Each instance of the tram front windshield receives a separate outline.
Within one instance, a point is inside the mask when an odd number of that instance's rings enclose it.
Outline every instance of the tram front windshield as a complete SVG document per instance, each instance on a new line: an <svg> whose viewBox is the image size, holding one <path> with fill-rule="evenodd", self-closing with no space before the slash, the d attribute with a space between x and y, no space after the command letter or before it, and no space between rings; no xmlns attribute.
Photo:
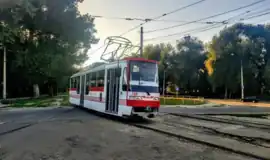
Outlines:
<svg viewBox="0 0 270 160"><path fill-rule="evenodd" d="M157 76L158 72L157 65L156 63L147 62L137 61L132 61L130 64L130 79L131 81L150 82L157 82L158 78Z"/></svg>

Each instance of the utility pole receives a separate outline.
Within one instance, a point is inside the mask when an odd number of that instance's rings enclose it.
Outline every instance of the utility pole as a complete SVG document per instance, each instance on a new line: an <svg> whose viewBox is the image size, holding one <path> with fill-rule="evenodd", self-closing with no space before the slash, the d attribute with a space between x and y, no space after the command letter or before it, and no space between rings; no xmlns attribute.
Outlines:
<svg viewBox="0 0 270 160"><path fill-rule="evenodd" d="M166 71L164 69L163 78L163 95L165 98L165 86L166 80L165 79Z"/></svg>
<svg viewBox="0 0 270 160"><path fill-rule="evenodd" d="M243 101L244 97L244 82L243 71L243 67L242 56L241 59L241 72L240 70L241 74L240 72L241 76L241 98Z"/></svg>
<svg viewBox="0 0 270 160"><path fill-rule="evenodd" d="M3 99L6 99L6 48L7 47L3 46Z"/></svg>
<svg viewBox="0 0 270 160"><path fill-rule="evenodd" d="M141 27L140 34L140 57L143 57L143 27Z"/></svg>
<svg viewBox="0 0 270 160"><path fill-rule="evenodd" d="M163 94L162 92L163 96L163 100L164 106L166 104L165 91L166 84L165 86L166 80L166 76L165 78L166 74L166 71L164 67L163 78L163 88L162 86L163 90Z"/></svg>
<svg viewBox="0 0 270 160"><path fill-rule="evenodd" d="M241 65L240 69L241 83L241 98L243 101L244 97L244 81L243 68L243 64L244 54L243 52L246 52L244 48L244 51L243 50L241 54L240 57L240 64L241 62L240 66ZM246 46L248 41L250 41L248 37L245 35L241 33L239 36L239 37L241 41L241 45L245 47Z"/></svg>

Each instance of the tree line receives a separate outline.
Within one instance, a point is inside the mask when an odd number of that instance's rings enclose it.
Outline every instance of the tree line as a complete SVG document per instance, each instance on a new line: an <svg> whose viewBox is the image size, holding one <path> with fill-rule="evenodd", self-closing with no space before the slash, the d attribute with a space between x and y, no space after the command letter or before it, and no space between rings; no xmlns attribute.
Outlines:
<svg viewBox="0 0 270 160"><path fill-rule="evenodd" d="M175 46L169 43L154 44L150 44L144 47L143 57L159 61L159 82L161 88L165 77L166 83L166 87L175 92L176 85L179 90L179 94L187 95L222 98L241 98L241 69L241 62L243 67L244 87L245 96L260 96L267 97L270 93L270 65L269 61L270 51L270 25L256 25L239 23L228 27L226 27L213 37L211 41L207 43L204 43L196 37L187 36L177 41ZM139 56L138 54L132 54L132 56Z"/></svg>
<svg viewBox="0 0 270 160"><path fill-rule="evenodd" d="M2 55L4 46L7 52L7 97L33 96L33 90L42 94L47 94L54 95L59 91L64 91L68 88L69 78L73 73L78 71L77 67L84 63L88 59L87 54L92 44L96 44L98 40L95 36L96 31L94 23L94 18L87 14L83 15L78 11L78 4L83 0L45 0L39 1L33 0L22 0L20 4L10 7L0 8L0 53ZM270 65L268 61L270 52L270 25L255 25L239 23L225 28L212 38L210 42L204 43L196 37L188 36L181 38L177 41L175 46L169 43L153 44L147 45L144 49L143 57L159 61L159 81L161 88L163 85L163 80L166 79L166 86L175 92L175 86L179 87L179 94L209 97L230 98L239 98L241 94L241 86L240 69L242 63L244 76L245 96L258 95L265 96L269 95L270 87ZM3 66L3 56L0 57L0 66ZM3 80L3 70L0 70L0 79ZM130 56L138 56L136 53ZM92 67L98 65L93 63Z"/></svg>
<svg viewBox="0 0 270 160"><path fill-rule="evenodd" d="M68 87L70 75L78 71L75 66L79 66L87 60L87 53L93 43L94 44L99 41L95 36L96 30L94 24L94 20L89 14L81 15L78 9L78 5L82 0L44 0L40 1L32 0L23 0L21 4L10 7L0 8L0 66L3 66L3 52L5 46L7 53L7 97L33 96L33 89L37 97L40 92L40 94L46 94L55 95L59 91L65 91ZM1 82L3 78L3 71L1 68L0 73Z"/></svg>

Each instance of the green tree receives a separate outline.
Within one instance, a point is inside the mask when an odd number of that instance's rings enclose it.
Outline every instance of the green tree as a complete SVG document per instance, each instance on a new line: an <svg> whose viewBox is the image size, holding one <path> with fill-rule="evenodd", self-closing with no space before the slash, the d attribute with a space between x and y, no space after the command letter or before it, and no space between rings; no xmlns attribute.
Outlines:
<svg viewBox="0 0 270 160"><path fill-rule="evenodd" d="M213 37L210 48L214 50L213 52L209 51L209 55L215 53L214 71L213 75L210 75L210 82L212 83L213 89L219 88L223 88L225 92L225 98L227 98L228 94L233 94L240 93L240 65L242 59L244 70L244 80L245 86L250 86L245 89L246 93L250 94L254 94L258 93L257 88L260 88L262 94L265 87L265 80L264 76L265 70L269 57L269 30L264 26L260 26L241 24L237 24L232 26L221 31L218 36Z"/></svg>
<svg viewBox="0 0 270 160"><path fill-rule="evenodd" d="M158 65L159 71L159 82L160 86L163 86L164 78L166 79L167 82L168 78L168 75L167 77L165 73L165 77L164 76L164 71L167 70L168 57L171 55L170 54L173 50L174 49L172 45L171 44L167 44L161 43L162 44L158 44L154 45L150 44L146 46L145 46L144 50L143 55L144 58L154 60L159 61L159 67Z"/></svg>
<svg viewBox="0 0 270 160"><path fill-rule="evenodd" d="M172 53L169 57L168 67L168 71L170 78L171 81L176 84L183 90L191 93L195 93L200 92L205 89L204 87L208 86L203 79L205 79L204 64L204 62L206 58L206 56L204 52L204 46L202 42L196 38L194 37L185 37L177 42L176 49L176 51Z"/></svg>
<svg viewBox="0 0 270 160"><path fill-rule="evenodd" d="M88 15L81 15L78 10L78 2L74 0L65 1L67 0L45 0L43 1L29 1L34 9L34 14L29 14L28 8L21 5L19 5L10 9L2 9L0 15L0 20L10 31L9 36L12 41L7 42L7 40L2 38L1 42L10 50L9 57L13 58L8 60L11 64L12 73L17 73L17 75L22 75L28 83L35 86L35 88L46 83L63 83L63 78L71 75L74 71L73 66L82 64L87 58L87 52L93 43L98 42L94 35L96 31L94 27L94 19ZM1 37L5 37L2 32Z"/></svg>
<svg viewBox="0 0 270 160"><path fill-rule="evenodd" d="M97 62L93 63L89 66L92 68L100 66L106 63L104 62Z"/></svg>
<svg viewBox="0 0 270 160"><path fill-rule="evenodd" d="M161 62L162 62L164 58L166 55L167 54L173 50L173 46L171 44L167 44L161 43L162 44L158 44L154 45L150 44L144 47L143 57L148 59L155 60Z"/></svg>

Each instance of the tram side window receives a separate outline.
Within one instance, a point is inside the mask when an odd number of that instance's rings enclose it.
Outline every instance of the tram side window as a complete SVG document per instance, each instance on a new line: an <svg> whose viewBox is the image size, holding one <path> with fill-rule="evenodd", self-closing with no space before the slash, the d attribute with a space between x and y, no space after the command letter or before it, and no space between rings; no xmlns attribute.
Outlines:
<svg viewBox="0 0 270 160"><path fill-rule="evenodd" d="M91 75L91 87L96 87L96 72L92 72Z"/></svg>
<svg viewBox="0 0 270 160"><path fill-rule="evenodd" d="M74 82L73 78L70 78L70 84L69 88L74 88L74 85L73 87L74 84L73 85Z"/></svg>
<svg viewBox="0 0 270 160"><path fill-rule="evenodd" d="M71 87L74 88L78 87L77 86L77 81L75 77L72 78L72 83Z"/></svg>
<svg viewBox="0 0 270 160"><path fill-rule="evenodd" d="M80 77L76 77L76 82L77 94L81 93L80 92Z"/></svg>
<svg viewBox="0 0 270 160"><path fill-rule="evenodd" d="M101 70L103 71L99 71L97 75L97 86L100 87L104 87L104 82L105 74L105 70Z"/></svg>
<svg viewBox="0 0 270 160"><path fill-rule="evenodd" d="M127 76L126 71L126 66L123 70L122 83L122 91L127 91L127 83L126 74Z"/></svg>
<svg viewBox="0 0 270 160"><path fill-rule="evenodd" d="M85 92L86 95L89 94L89 90L90 84L91 74L90 73L86 75L86 83L85 87L86 85Z"/></svg>

